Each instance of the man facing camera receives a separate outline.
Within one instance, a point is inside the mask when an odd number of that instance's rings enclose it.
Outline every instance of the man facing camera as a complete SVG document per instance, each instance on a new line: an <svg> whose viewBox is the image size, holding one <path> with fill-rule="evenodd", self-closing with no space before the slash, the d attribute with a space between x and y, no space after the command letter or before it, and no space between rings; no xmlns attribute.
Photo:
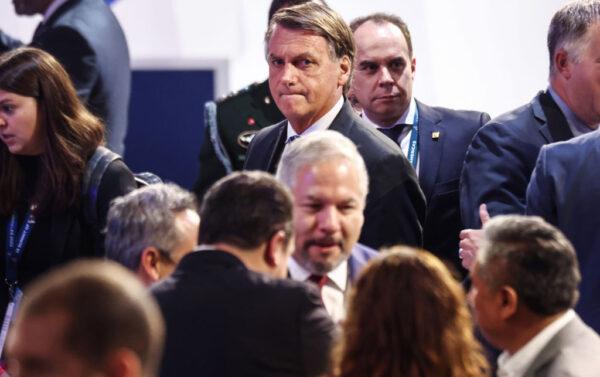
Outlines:
<svg viewBox="0 0 600 377"><path fill-rule="evenodd" d="M289 187L294 197L294 216L295 248L289 263L291 279L314 282L320 288L324 304L332 318L337 322L345 318L345 301L346 293L368 260L377 256L377 252L357 243L364 220L363 212L368 191L369 179L364 162L353 142L337 132L327 130L304 136L285 149L276 176Z"/></svg>
<svg viewBox="0 0 600 377"><path fill-rule="evenodd" d="M159 183L138 189L113 201L107 215L107 232L105 240L105 248L107 258L117 261L134 272L144 284L149 286L172 273L180 259L194 249L197 244L200 220L197 210L194 195L174 184Z"/></svg>
<svg viewBox="0 0 600 377"><path fill-rule="evenodd" d="M365 162L371 182L364 212L365 219L360 238L361 242L373 248L400 243L418 245L422 243L422 223L425 212L425 202L414 171L397 146L356 116L350 104L344 98L352 68L354 45L351 31L340 16L329 8L314 2L304 4L280 10L273 16L265 37L267 59L269 66L269 85L275 102L287 120L262 130L255 136L249 147L245 169L257 169L275 172L282 153L291 140L316 132L328 129L344 134L356 145Z"/></svg>
<svg viewBox="0 0 600 377"><path fill-rule="evenodd" d="M201 209L200 247L183 258L173 274L152 288L165 317L167 332L165 351L161 372L161 377L210 376L320 376L327 370L330 347L336 329L322 305L317 290L305 284L282 278L286 277L293 236L292 225L292 199L286 188L268 174L260 172L238 172L221 179L205 195Z"/></svg>
<svg viewBox="0 0 600 377"><path fill-rule="evenodd" d="M416 59L413 53L411 35L405 22L393 14L375 13L352 21L350 27L353 31L357 51L352 83L352 90L365 119L400 146L416 171L427 202L427 209L424 227L424 248L431 251L444 260L453 264L457 271L461 270L456 254L461 226L458 189L460 174L467 148L477 130L491 118L485 113L470 111L459 111L436 107L430 107L416 100L413 95L413 86L416 70Z"/></svg>
<svg viewBox="0 0 600 377"><path fill-rule="evenodd" d="M484 245L479 252L472 273L472 283L470 298L476 320L484 335L491 344L504 351L498 359L498 376L529 377L561 376L584 377L597 376L600 369L600 337L580 319L573 309L579 295L577 285L581 280L575 251L570 243L561 232L538 217L512 216L497 216L484 225Z"/></svg>

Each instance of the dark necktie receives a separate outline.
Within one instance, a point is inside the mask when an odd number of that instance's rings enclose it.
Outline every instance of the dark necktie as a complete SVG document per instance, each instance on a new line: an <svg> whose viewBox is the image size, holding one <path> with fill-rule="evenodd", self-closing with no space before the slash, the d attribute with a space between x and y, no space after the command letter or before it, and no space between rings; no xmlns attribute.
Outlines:
<svg viewBox="0 0 600 377"><path fill-rule="evenodd" d="M317 285L320 291L323 287L326 284L327 280L328 279L326 275L321 275L311 274L307 280Z"/></svg>
<svg viewBox="0 0 600 377"><path fill-rule="evenodd" d="M378 128L379 132L380 131L387 136L395 143L399 145L400 144L399 139L400 136L405 127L411 125L405 124L397 124L393 126L388 128Z"/></svg>

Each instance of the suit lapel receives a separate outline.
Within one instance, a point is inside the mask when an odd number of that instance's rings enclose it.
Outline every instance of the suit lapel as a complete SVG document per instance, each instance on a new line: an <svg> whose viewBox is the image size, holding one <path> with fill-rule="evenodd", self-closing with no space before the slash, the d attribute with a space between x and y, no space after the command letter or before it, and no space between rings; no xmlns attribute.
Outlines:
<svg viewBox="0 0 600 377"><path fill-rule="evenodd" d="M556 103L548 92L540 92L537 97L537 103L540 106L534 106L534 115L539 118L546 121L546 127L541 127L540 131L545 138L549 143L567 140L573 137L572 132L564 115Z"/></svg>
<svg viewBox="0 0 600 377"><path fill-rule="evenodd" d="M273 140L272 140L268 149L272 152L268 157L267 171L273 174L275 173L280 159L284 148L287 134L287 130L286 127L287 121L282 121L277 127L277 131Z"/></svg>
<svg viewBox="0 0 600 377"><path fill-rule="evenodd" d="M443 123L441 121L441 117L437 111L417 101L417 106L419 113L419 181L427 200L429 200L431 196L441 161L443 144L446 141ZM434 133L438 133L437 139L433 137Z"/></svg>
<svg viewBox="0 0 600 377"><path fill-rule="evenodd" d="M328 129L336 131L341 133L347 137L350 133L351 129L355 122L353 118L354 114L354 111L351 107L348 101L344 101L344 103L340 111L334 119Z"/></svg>

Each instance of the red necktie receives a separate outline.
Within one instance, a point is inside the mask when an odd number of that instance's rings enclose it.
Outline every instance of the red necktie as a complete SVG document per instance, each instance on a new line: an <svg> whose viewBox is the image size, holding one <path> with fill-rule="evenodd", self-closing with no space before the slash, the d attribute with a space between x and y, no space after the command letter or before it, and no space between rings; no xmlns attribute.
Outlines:
<svg viewBox="0 0 600 377"><path fill-rule="evenodd" d="M311 274L307 280L315 284L319 287L319 290L322 290L323 286L326 284L327 280L327 276L325 275L321 275Z"/></svg>

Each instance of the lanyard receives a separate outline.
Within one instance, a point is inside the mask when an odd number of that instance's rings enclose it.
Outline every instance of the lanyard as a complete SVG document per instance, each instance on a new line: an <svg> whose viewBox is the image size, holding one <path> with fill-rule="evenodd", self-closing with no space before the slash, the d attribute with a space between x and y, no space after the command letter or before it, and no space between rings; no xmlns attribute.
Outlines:
<svg viewBox="0 0 600 377"><path fill-rule="evenodd" d="M418 154L419 145L418 147L418 139L419 127L418 123L419 119L418 108L415 107L415 112L411 131L411 135L407 157L407 158L415 170L417 166Z"/></svg>
<svg viewBox="0 0 600 377"><path fill-rule="evenodd" d="M6 283L8 284L10 293L14 298L15 288L18 283L17 276L17 268L27 241L35 223L35 218L31 209L27 213L20 231L17 233L17 216L14 212L9 221L7 228L6 255L6 269L5 273Z"/></svg>

